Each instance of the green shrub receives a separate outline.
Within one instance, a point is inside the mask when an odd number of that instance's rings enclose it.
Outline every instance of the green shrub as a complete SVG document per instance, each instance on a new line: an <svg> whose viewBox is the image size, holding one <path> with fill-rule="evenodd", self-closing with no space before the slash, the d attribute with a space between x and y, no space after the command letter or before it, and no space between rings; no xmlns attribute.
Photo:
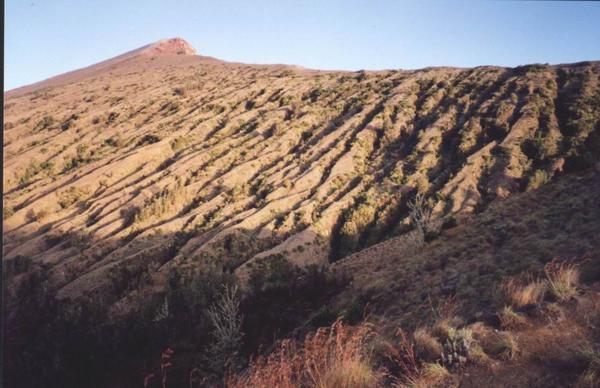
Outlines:
<svg viewBox="0 0 600 388"><path fill-rule="evenodd" d="M138 142L136 145L138 147L142 146L156 143L160 141L160 137L156 136L157 135L147 134L149 135L144 135Z"/></svg>
<svg viewBox="0 0 600 388"><path fill-rule="evenodd" d="M15 212L13 207L5 207L7 206L3 207L3 220L5 220L11 217Z"/></svg>
<svg viewBox="0 0 600 388"><path fill-rule="evenodd" d="M119 115L119 113L115 112L110 112L107 117L106 120L106 124L110 125L110 124L114 123Z"/></svg>
<svg viewBox="0 0 600 388"><path fill-rule="evenodd" d="M78 167L82 165L86 164L92 161L92 156L89 150L89 146L84 144L79 144L76 148L76 155L70 159L66 158L65 164L63 170L65 172Z"/></svg>
<svg viewBox="0 0 600 388"><path fill-rule="evenodd" d="M186 89L183 87L175 87L173 90L173 95L176 96L185 96L187 93Z"/></svg>
<svg viewBox="0 0 600 388"><path fill-rule="evenodd" d="M147 201L134 215L133 223L140 223L152 218L161 216L175 209L177 205L181 203L186 194L185 187L178 181L176 185L171 188L167 187Z"/></svg>
<svg viewBox="0 0 600 388"><path fill-rule="evenodd" d="M78 118L78 115L74 114L67 118L61 125L61 129L64 131L68 130L72 125Z"/></svg>
<svg viewBox="0 0 600 388"><path fill-rule="evenodd" d="M105 144L112 147L119 148L123 147L125 145L125 141L118 135L117 135L105 140L104 143Z"/></svg>
<svg viewBox="0 0 600 388"><path fill-rule="evenodd" d="M530 177L527 187L527 191L531 191L537 189L550 181L550 178L547 172L543 170L536 170L534 174Z"/></svg>
<svg viewBox="0 0 600 388"><path fill-rule="evenodd" d="M44 172L48 176L53 173L53 164L50 162L37 163L34 159L26 169L23 175L19 179L19 185L25 186L31 183L33 180L39 173Z"/></svg>
<svg viewBox="0 0 600 388"><path fill-rule="evenodd" d="M39 131L51 128L56 122L56 121L53 116L49 115L45 115L36 125L35 124L34 131Z"/></svg>
<svg viewBox="0 0 600 388"><path fill-rule="evenodd" d="M64 209L68 208L74 204L83 200L87 195L87 191L73 186L71 186L66 190L61 193L59 197L58 204Z"/></svg>

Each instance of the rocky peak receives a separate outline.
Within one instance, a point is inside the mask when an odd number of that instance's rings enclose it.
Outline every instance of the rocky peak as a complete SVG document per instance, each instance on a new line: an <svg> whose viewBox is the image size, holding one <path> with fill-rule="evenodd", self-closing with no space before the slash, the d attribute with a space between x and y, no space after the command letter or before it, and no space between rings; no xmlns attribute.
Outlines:
<svg viewBox="0 0 600 388"><path fill-rule="evenodd" d="M181 38L173 38L161 40L146 47L142 52L143 54L148 55L197 55L197 52L188 42Z"/></svg>

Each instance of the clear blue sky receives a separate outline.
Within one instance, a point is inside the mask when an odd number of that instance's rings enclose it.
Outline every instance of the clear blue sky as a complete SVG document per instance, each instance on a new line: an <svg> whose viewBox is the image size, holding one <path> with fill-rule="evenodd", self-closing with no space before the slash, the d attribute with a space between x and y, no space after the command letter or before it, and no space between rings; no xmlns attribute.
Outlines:
<svg viewBox="0 0 600 388"><path fill-rule="evenodd" d="M600 3L493 1L367 1L339 0L331 1L273 0L269 1L185 0L160 1L156 0L5 0L5 90L34 82L97 62L163 38L179 36L191 43L201 54L228 60L252 63L285 63L323 69L370 69L401 68L408 69L439 65L472 66L488 64L510 66L529 63L563 63L587 60L600 60Z"/></svg>

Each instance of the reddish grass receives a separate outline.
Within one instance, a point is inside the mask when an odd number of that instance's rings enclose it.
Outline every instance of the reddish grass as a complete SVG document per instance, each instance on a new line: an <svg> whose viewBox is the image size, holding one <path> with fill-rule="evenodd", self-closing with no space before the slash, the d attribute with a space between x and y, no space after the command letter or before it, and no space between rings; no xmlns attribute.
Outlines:
<svg viewBox="0 0 600 388"><path fill-rule="evenodd" d="M355 327L345 325L338 321L328 328L321 328L313 334L308 335L302 343L286 340L280 343L276 350L266 357L260 357L251 362L250 366L246 372L238 376L231 376L226 383L227 387L286 388L310 386L325 388L344 387L348 388L371 387L380 386L384 371L372 369L371 358L368 351L370 342L374 335L371 325L365 323Z"/></svg>
<svg viewBox="0 0 600 388"><path fill-rule="evenodd" d="M419 374L419 364L416 352L413 343L409 341L408 337L402 329L399 329L395 332L398 339L398 346L388 346L388 356L394 364L398 366L403 374L404 380L411 381L417 378Z"/></svg>
<svg viewBox="0 0 600 388"><path fill-rule="evenodd" d="M161 364L162 384L163 388L166 388L167 378L167 370L171 368L173 364L169 361L171 357L174 352L172 349L168 348L161 353Z"/></svg>

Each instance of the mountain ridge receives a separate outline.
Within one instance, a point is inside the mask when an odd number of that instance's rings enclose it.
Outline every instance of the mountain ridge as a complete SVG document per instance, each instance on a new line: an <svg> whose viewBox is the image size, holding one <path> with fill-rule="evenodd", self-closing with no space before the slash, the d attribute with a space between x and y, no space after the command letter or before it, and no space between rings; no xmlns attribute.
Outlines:
<svg viewBox="0 0 600 388"><path fill-rule="evenodd" d="M4 92L5 97L31 92L44 87L55 86L66 83L79 79L83 79L92 75L92 70L100 70L108 66L113 65L122 60L130 59L138 55L192 55L199 56L196 49L192 46L183 38L178 37L174 38L167 38L156 41L100 62L53 76L44 80L38 81L31 84L21 86ZM322 72L346 72L350 73L356 71L339 69L335 70L324 70L307 68L299 65L289 64L259 64L243 63L235 61L225 61L220 59L209 57L205 57L213 60L236 64L245 64L251 66L285 66L293 69ZM398 71L415 71L433 69L466 69L489 68L499 68L504 69L512 67L506 66L481 65L470 67L442 66L430 66L417 69L406 70L396 69ZM591 61L589 60L572 63L568 63L549 65L558 67L567 65L574 66L589 64L600 61ZM381 72L395 70L393 69L383 69L379 70L366 70L369 72ZM162 44L170 44L171 46L165 50L158 47ZM184 51L179 53L179 49Z"/></svg>

